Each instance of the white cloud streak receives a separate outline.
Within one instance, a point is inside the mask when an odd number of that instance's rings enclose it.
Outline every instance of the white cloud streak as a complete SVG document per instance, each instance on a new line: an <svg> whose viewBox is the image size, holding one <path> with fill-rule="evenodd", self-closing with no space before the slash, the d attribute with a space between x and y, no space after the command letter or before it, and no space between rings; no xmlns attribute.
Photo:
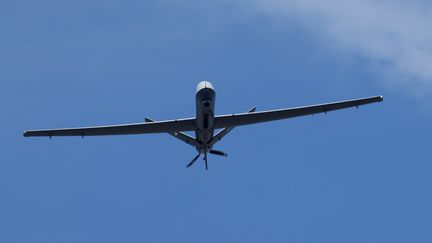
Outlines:
<svg viewBox="0 0 432 243"><path fill-rule="evenodd" d="M383 72L394 73L393 77L400 75L404 76L406 84L414 89L420 89L426 86L432 88L432 3L428 3L416 1L389 0L268 0L256 0L258 7L269 14L280 17L288 17L297 19L312 31L325 36L328 41L344 50L359 54L377 64Z"/></svg>

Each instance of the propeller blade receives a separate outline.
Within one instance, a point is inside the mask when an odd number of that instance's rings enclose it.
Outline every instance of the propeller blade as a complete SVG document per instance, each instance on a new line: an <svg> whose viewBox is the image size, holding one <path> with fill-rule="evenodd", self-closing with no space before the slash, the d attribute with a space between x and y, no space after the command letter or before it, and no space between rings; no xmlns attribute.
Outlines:
<svg viewBox="0 0 432 243"><path fill-rule="evenodd" d="M215 155L224 156L226 157L227 155L227 153L221 151L215 150L211 150L208 152Z"/></svg>
<svg viewBox="0 0 432 243"><path fill-rule="evenodd" d="M207 153L205 153L205 157L204 158L205 162L205 166L206 170L208 170L208 166Z"/></svg>
<svg viewBox="0 0 432 243"><path fill-rule="evenodd" d="M188 168L194 164L201 154L198 154L186 167Z"/></svg>

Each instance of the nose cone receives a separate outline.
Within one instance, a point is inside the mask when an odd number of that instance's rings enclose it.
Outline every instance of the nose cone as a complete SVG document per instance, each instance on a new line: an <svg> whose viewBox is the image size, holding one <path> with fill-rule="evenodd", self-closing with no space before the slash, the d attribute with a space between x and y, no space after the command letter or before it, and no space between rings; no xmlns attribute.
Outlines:
<svg viewBox="0 0 432 243"><path fill-rule="evenodd" d="M196 92L197 93L202 90L207 89L213 90L214 92L214 88L212 84L208 81L202 81L197 85Z"/></svg>

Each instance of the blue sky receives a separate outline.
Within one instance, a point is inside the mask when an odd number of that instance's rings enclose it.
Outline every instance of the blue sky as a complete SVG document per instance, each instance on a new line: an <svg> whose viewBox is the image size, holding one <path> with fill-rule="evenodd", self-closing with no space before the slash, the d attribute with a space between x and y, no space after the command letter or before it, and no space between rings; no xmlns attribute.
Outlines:
<svg viewBox="0 0 432 243"><path fill-rule="evenodd" d="M2 110L0 147L0 242L382 242L432 242L432 211L430 141L432 115L430 111L432 78L429 67L432 63L430 30L422 29L430 19L430 3L417 1L407 4L397 1L329 1L326 6L316 1L181 1L18 1L2 1L0 12L0 106ZM185 165L197 154L194 149L164 134L133 136L75 138L22 138L22 131L29 129L99 125L144 121L144 117L163 119L194 116L194 87L201 80L210 80L217 90L217 114L242 112L254 106L261 110L313 104L376 95L385 95L383 103L321 115L237 128L215 147L228 153L228 158L210 157L210 170L206 172L201 162L186 170Z"/></svg>

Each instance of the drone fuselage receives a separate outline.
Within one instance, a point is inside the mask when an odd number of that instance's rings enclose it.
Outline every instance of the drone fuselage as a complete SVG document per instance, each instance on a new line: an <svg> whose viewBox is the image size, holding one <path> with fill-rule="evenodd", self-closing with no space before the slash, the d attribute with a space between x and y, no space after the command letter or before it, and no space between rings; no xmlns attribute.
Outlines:
<svg viewBox="0 0 432 243"><path fill-rule="evenodd" d="M213 137L214 133L214 113L216 93L211 83L207 81L203 81L198 84L196 91L196 136L197 142L201 145L196 149L201 153L205 153L211 149L211 146L209 146L209 143Z"/></svg>

